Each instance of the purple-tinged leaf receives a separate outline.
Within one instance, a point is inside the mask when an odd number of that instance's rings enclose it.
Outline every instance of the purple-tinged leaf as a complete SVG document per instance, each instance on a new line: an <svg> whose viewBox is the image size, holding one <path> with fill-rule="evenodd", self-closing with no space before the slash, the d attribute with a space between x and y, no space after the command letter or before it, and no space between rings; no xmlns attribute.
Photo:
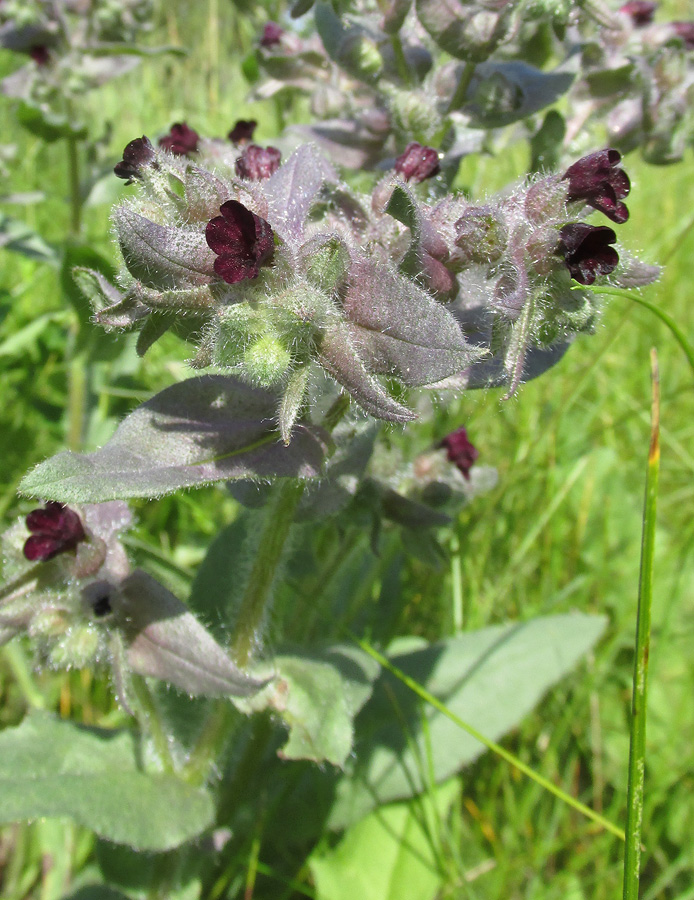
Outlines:
<svg viewBox="0 0 694 900"><path fill-rule="evenodd" d="M326 181L337 182L337 176L333 167L313 144L299 146L286 161L263 186L269 209L267 218L273 228L281 237L289 242L297 242L302 236L306 218L317 195Z"/></svg>
<svg viewBox="0 0 694 900"><path fill-rule="evenodd" d="M325 332L322 340L318 360L321 365L338 383L342 385L362 408L376 417L389 421L404 423L415 419L416 415L391 397L377 379L369 373L357 352L351 339L348 328L344 325L337 325Z"/></svg>
<svg viewBox="0 0 694 900"><path fill-rule="evenodd" d="M267 679L257 679L237 667L207 629L201 625L185 605L162 585L144 571L137 570L123 581L111 600L115 622L125 637L127 661L133 672L169 682L190 695L199 696L230 696L246 697L255 693L267 684Z"/></svg>
<svg viewBox="0 0 694 900"><path fill-rule="evenodd" d="M364 258L355 263L350 271L351 283L344 300L344 309L350 328L369 368L380 373L396 374L408 385L419 386L438 381L467 367L483 355L483 351L467 342L457 322L447 309L410 280Z"/></svg>
<svg viewBox="0 0 694 900"><path fill-rule="evenodd" d="M126 204L115 209L114 224L125 263L133 277L149 287L161 289L174 289L187 285L202 285L208 283L214 276L215 255L208 246L203 233L199 231L163 226L137 214Z"/></svg>
<svg viewBox="0 0 694 900"><path fill-rule="evenodd" d="M186 380L163 391L135 410L122 421L111 440L99 450L89 454L61 453L40 464L25 477L21 488L26 494L66 502L99 502L116 498L157 497L180 489L240 478L318 477L326 451L326 444L320 428L295 423L290 446L284 446L273 426L279 399L275 392L252 387L233 377L209 375Z"/></svg>

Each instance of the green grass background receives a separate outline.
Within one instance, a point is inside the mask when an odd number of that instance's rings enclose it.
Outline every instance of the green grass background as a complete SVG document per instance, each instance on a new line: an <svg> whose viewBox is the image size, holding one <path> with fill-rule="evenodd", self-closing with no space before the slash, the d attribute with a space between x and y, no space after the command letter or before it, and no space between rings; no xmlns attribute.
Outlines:
<svg viewBox="0 0 694 900"><path fill-rule="evenodd" d="M667 329L643 307L612 298L594 336L581 338L556 368L503 404L498 391L472 393L394 438L424 450L452 428L465 423L484 463L499 468L499 487L464 509L448 541L459 549L450 568L439 574L413 561L405 566L403 631L434 637L451 633L453 578L462 590L465 628L476 628L502 620L575 610L608 614L608 634L581 670L552 693L504 744L533 767L618 823L624 824L629 712L643 492L649 439L649 348L659 350L662 396L662 455L651 655L642 900L694 899L694 749L694 516L694 376ZM476 900L610 900L621 895L622 845L504 764L487 754L462 774L452 815L438 823L440 896ZM192 3L163 3L154 40L184 44L188 57L147 60L132 74L109 85L87 100L91 134L101 139L92 164L108 172L126 142L144 132L154 138L182 119L206 135L224 135L238 117L258 118L260 142L276 134L279 110L270 102L252 108L244 100L247 88L238 66L260 24L277 12L253 7L247 16L223 0ZM30 466L65 446L66 352L72 332L55 270L0 250L0 482L0 512L8 524L32 506L16 496L16 484ZM620 241L647 261L665 263L663 278L643 295L669 312L692 338L692 260L694 256L694 164L691 151L684 163L665 169L647 166L633 154L624 162L632 179L631 218L620 230ZM151 503L139 502L131 547L138 559L184 593L211 537L234 516L234 504L221 489L210 488ZM68 822L45 822L0 829L0 898L61 898L66 884L93 865L92 838ZM0 651L0 727L17 723L29 705L43 705L87 723L122 723L104 679L87 672L33 672L27 649L17 641ZM46 198L34 206L5 208L56 244L65 239L69 218L65 148L59 143L47 145L16 127L7 102L1 104L4 141L18 148L2 193L42 189ZM100 368L87 443L102 444L120 417L142 399L185 374L186 349L167 336L142 363ZM312 895L300 859L283 872L263 865L261 828L257 842L244 842L229 867L242 885L258 850L257 898ZM524 143L495 158L466 163L462 176L478 195L500 187L524 171L530 153ZM94 246L115 260L109 234L107 201L86 208L86 231ZM662 4L673 16L686 17L686 3ZM114 199L125 187L113 178L104 200ZM304 886L295 893L279 880L292 876ZM15 60L4 53L0 71L9 72Z"/></svg>

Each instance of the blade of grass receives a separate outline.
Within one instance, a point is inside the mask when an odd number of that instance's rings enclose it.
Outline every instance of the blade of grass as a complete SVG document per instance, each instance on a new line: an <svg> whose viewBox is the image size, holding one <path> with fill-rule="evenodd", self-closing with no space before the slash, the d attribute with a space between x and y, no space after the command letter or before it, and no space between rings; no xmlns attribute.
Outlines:
<svg viewBox="0 0 694 900"><path fill-rule="evenodd" d="M651 349L652 395L651 434L645 492L636 634L636 648L634 669L627 797L627 817L624 865L623 900L638 900L640 873L641 830L643 813L644 790L647 682L649 655L657 494L660 453L659 438L659 383L658 364L656 350Z"/></svg>
<svg viewBox="0 0 694 900"><path fill-rule="evenodd" d="M606 818L588 807L539 774L497 743L489 739L459 717L442 702L416 681L397 668L382 654L368 642L349 632L350 638L383 667L397 678L418 696L437 710L497 755L558 798L620 839L625 841L625 834L621 829Z"/></svg>
<svg viewBox="0 0 694 900"><path fill-rule="evenodd" d="M595 292L630 300L642 306L650 311L666 325L685 354L693 373L694 371L694 349L688 341L684 332L670 315L659 307L636 294L625 290L600 286Z"/></svg>

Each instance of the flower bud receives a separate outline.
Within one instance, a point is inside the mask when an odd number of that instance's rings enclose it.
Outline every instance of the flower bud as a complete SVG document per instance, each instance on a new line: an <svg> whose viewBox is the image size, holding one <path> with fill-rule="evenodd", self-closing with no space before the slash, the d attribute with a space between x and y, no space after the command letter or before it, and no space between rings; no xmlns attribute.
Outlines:
<svg viewBox="0 0 694 900"><path fill-rule="evenodd" d="M192 129L185 123L176 123L171 126L170 132L159 139L159 146L168 150L175 155L188 156L198 150L199 136L197 132Z"/></svg>
<svg viewBox="0 0 694 900"><path fill-rule="evenodd" d="M254 144L249 144L235 163L236 174L241 178L253 181L259 181L269 178L280 167L281 155L279 150L273 147L263 148Z"/></svg>
<svg viewBox="0 0 694 900"><path fill-rule="evenodd" d="M32 510L26 518L26 525L31 534L24 544L23 553L28 561L48 561L59 554L75 549L78 543L86 539L86 535L78 514L63 504L49 500L43 509Z"/></svg>
<svg viewBox="0 0 694 900"><path fill-rule="evenodd" d="M258 124L256 120L237 120L230 132L228 134L228 138L234 145L243 145L252 142L253 134Z"/></svg>
<svg viewBox="0 0 694 900"><path fill-rule="evenodd" d="M374 78L380 73L383 67L383 58L377 45L371 38L355 29L346 34L337 51L337 61L342 66L352 75L367 80Z"/></svg>
<svg viewBox="0 0 694 900"><path fill-rule="evenodd" d="M426 179L435 176L440 170L438 152L432 148L424 146L415 141L408 144L403 153L396 159L394 168L397 174L401 175L408 182L420 183Z"/></svg>
<svg viewBox="0 0 694 900"><path fill-rule="evenodd" d="M277 383L285 376L291 365L292 360L291 353L283 344L279 337L271 335L265 335L248 347L244 354L243 359L245 374L251 383L264 387L269 387Z"/></svg>
<svg viewBox="0 0 694 900"><path fill-rule="evenodd" d="M83 668L92 664L99 653L100 635L96 627L90 624L76 624L71 627L57 643L52 646L49 655L50 662L58 668Z"/></svg>
<svg viewBox="0 0 694 900"><path fill-rule="evenodd" d="M491 207L471 207L455 222L455 245L457 249L451 255L451 262L464 268L474 263L487 265L500 259L506 248L508 239L506 227L503 222L494 212Z"/></svg>
<svg viewBox="0 0 694 900"><path fill-rule="evenodd" d="M143 169L156 164L156 153L149 139L144 135L140 138L135 139L127 144L123 152L123 158L114 168L114 172L118 178L126 179L128 183L141 178Z"/></svg>

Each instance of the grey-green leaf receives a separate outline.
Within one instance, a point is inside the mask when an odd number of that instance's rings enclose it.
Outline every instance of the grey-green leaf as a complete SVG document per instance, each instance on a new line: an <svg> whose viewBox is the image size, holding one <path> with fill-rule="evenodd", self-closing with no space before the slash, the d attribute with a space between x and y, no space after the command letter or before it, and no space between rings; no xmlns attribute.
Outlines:
<svg viewBox="0 0 694 900"><path fill-rule="evenodd" d="M354 729L353 719L369 697L380 667L366 654L357 648L338 645L307 655L278 656L274 661L277 674L273 682L260 694L248 703L249 708L255 710L268 708L278 713L289 729L289 738L278 754L284 759L306 759L318 762L327 761L338 767L343 766L352 750Z"/></svg>
<svg viewBox="0 0 694 900"><path fill-rule="evenodd" d="M214 822L214 804L206 790L194 788L170 775L144 773L139 766L140 752L133 732L90 728L58 719L45 713L33 712L17 727L0 732L0 823L66 815L106 839L145 851L162 851L171 849L198 836Z"/></svg>
<svg viewBox="0 0 694 900"><path fill-rule="evenodd" d="M134 672L142 675L156 677L176 686L191 696L248 696L258 691L267 683L266 679L257 680L238 668L210 633L177 597L143 570L136 570L123 581L111 601L115 615L114 619L125 638L128 663Z"/></svg>
<svg viewBox="0 0 694 900"><path fill-rule="evenodd" d="M134 212L127 204L116 208L113 217L116 232L126 265L131 274L144 285L157 289L174 289L192 285L208 284L214 276L215 255L207 244L203 233L199 230L168 227L160 225Z"/></svg>
<svg viewBox="0 0 694 900"><path fill-rule="evenodd" d="M419 649L392 655L392 662L448 706L450 710L489 738L496 740L519 723L553 684L560 680L595 643L606 625L603 617L569 614L486 628ZM356 721L356 741L360 749L353 773L340 782L328 823L337 829L361 817L378 804L409 797L427 788L429 753L436 782L444 780L484 752L485 747L434 708L427 706L396 677L382 672L371 699ZM422 729L422 716L427 720L427 729Z"/></svg>
<svg viewBox="0 0 694 900"><path fill-rule="evenodd" d="M65 502L93 502L132 497L157 497L184 488L240 478L317 477L327 449L323 433L315 427L296 423L289 447L283 444L272 427L279 399L275 393L248 385L232 377L210 375L186 380L163 391L135 410L121 422L114 435L101 449L89 454L63 452L42 463L26 475L20 488L25 494Z"/></svg>

